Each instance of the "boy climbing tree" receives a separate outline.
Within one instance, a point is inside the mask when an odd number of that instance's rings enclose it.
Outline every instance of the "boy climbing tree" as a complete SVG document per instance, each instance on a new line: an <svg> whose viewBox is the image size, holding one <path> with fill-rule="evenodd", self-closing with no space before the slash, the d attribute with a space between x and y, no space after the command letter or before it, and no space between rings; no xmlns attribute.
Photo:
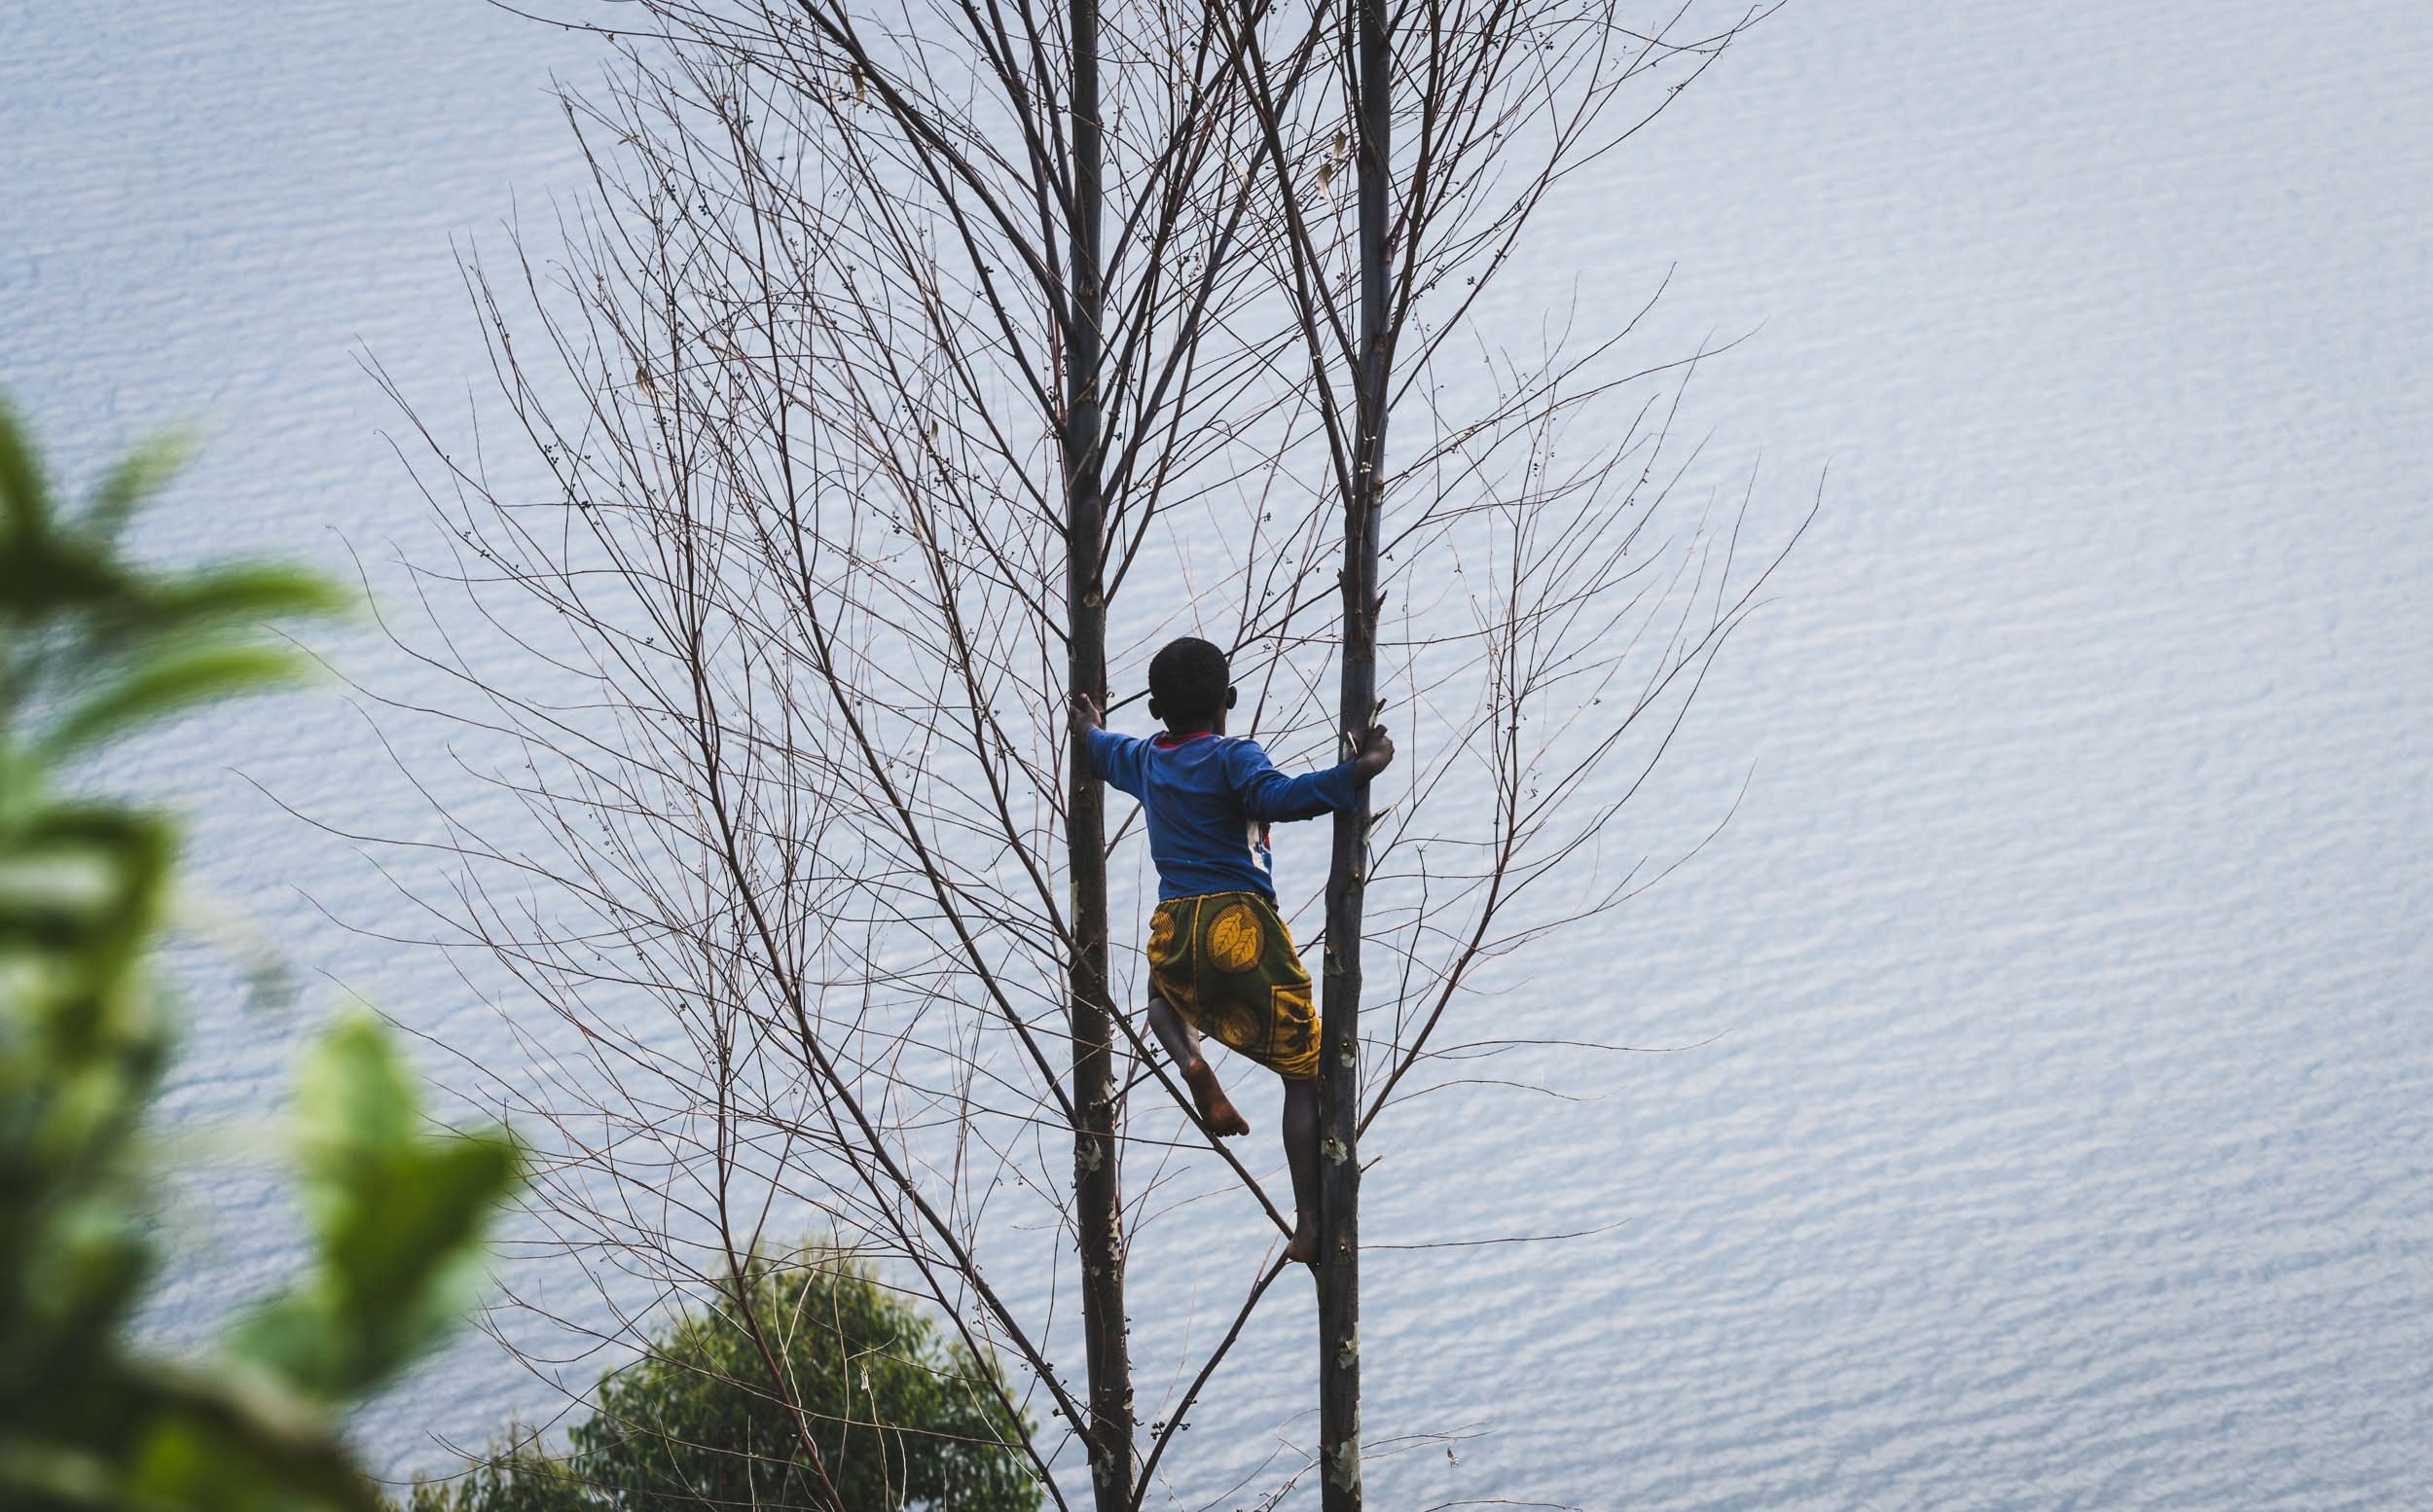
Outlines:
<svg viewBox="0 0 2433 1512"><path fill-rule="evenodd" d="M1356 756L1325 771L1288 777L1254 740L1223 734L1236 696L1224 652L1206 640L1183 636L1163 647L1149 665L1149 714L1166 722L1166 732L1148 739L1109 733L1087 695L1074 695L1073 713L1097 774L1142 803L1160 887L1146 947L1151 985L1146 1017L1160 1044L1184 1076L1203 1123L1215 1135L1237 1136L1251 1132L1200 1051L1203 1032L1274 1071L1286 1082L1282 1133L1294 1191L1295 1223L1287 1257L1308 1264L1318 1257L1318 1025L1310 977L1275 906L1269 824L1309 818L1351 807L1359 787L1392 763L1396 748L1382 724L1361 734Z"/></svg>

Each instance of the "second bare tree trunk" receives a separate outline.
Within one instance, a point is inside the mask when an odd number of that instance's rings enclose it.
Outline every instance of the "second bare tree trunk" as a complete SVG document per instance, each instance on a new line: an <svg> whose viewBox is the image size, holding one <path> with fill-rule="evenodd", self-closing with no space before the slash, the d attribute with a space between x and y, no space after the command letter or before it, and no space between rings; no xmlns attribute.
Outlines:
<svg viewBox="0 0 2433 1512"><path fill-rule="evenodd" d="M1321 1066L1321 1254L1319 1266L1323 1502L1328 1512L1353 1512L1362 1507L1359 1246L1359 1016L1369 801L1364 781L1351 810L1336 813L1327 891ZM1358 86L1356 137L1361 291L1361 342L1356 373L1356 463L1345 515L1340 727L1357 740L1375 719L1377 583L1389 369L1387 206L1390 158L1389 54L1381 0L1357 0L1349 43L1356 53Z"/></svg>
<svg viewBox="0 0 2433 1512"><path fill-rule="evenodd" d="M1081 739L1070 749L1068 830L1073 945L1071 976L1074 1183L1091 1421L1085 1427L1096 1504L1101 1512L1127 1512L1132 1502L1132 1411L1111 1045L1104 792ZM1105 606L1101 568L1104 507L1100 428L1104 297L1101 262L1102 144L1099 119L1096 0L1072 0L1072 224L1071 228L1071 274L1066 345L1067 414L1062 446L1067 490L1066 530L1070 687L1105 706Z"/></svg>

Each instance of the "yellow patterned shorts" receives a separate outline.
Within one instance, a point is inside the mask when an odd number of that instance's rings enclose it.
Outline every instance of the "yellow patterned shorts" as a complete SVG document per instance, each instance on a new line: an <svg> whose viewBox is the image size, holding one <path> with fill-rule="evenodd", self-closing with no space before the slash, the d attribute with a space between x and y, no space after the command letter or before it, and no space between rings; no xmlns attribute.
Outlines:
<svg viewBox="0 0 2433 1512"><path fill-rule="evenodd" d="M1292 1081L1309 1080L1318 1073L1319 1026L1312 995L1312 981L1281 918L1268 898L1253 892L1228 892L1163 901L1154 910L1146 948L1152 990L1200 1031Z"/></svg>

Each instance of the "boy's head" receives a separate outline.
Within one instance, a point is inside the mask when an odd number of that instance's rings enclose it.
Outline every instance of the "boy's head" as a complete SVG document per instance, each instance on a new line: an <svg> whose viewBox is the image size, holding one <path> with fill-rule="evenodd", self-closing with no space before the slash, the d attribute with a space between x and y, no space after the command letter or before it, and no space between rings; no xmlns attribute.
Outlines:
<svg viewBox="0 0 2433 1512"><path fill-rule="evenodd" d="M1224 713L1236 702L1225 654L1207 640L1185 636L1169 642L1151 661L1148 676L1150 697L1148 710L1152 717L1163 719L1172 733L1182 734L1206 731L1221 732Z"/></svg>

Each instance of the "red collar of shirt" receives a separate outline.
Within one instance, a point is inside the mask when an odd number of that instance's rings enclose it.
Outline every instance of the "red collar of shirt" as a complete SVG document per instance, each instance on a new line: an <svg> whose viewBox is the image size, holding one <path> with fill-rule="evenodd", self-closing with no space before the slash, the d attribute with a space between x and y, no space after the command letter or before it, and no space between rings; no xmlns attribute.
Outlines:
<svg viewBox="0 0 2433 1512"><path fill-rule="evenodd" d="M1177 738L1170 732L1161 732L1152 738L1152 747L1162 750L1174 749L1191 740L1215 738L1215 732L1201 731Z"/></svg>

